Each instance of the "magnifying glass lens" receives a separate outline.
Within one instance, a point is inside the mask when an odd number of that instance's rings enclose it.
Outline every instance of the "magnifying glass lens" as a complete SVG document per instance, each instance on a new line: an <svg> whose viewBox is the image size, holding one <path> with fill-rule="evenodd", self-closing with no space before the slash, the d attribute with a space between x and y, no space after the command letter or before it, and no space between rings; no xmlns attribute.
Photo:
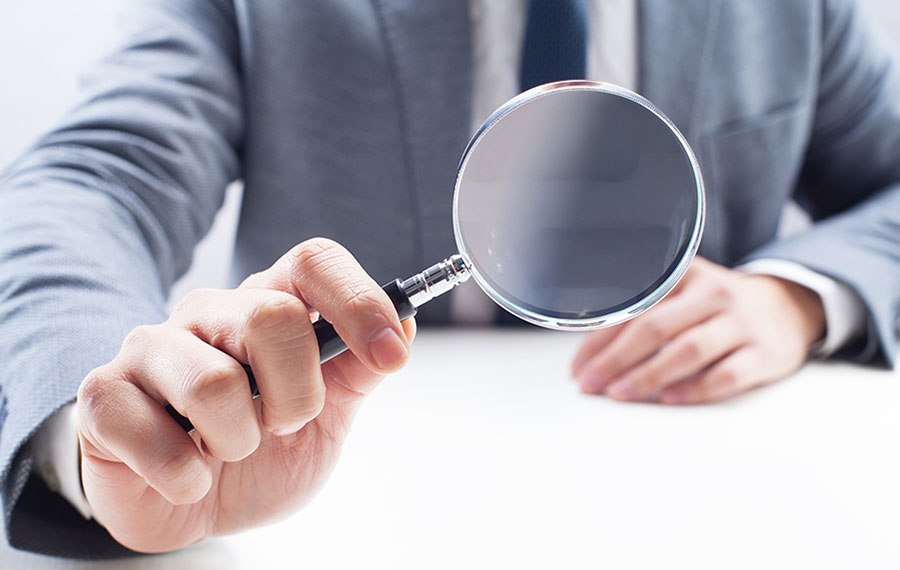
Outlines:
<svg viewBox="0 0 900 570"><path fill-rule="evenodd" d="M556 328L596 327L622 321L661 298L678 280L698 243L702 209L702 184L696 162L681 135L655 108L629 92L598 92L597 87L572 87L525 97L489 121L473 141L460 166L455 204L455 226L459 250L471 265L475 279L496 302L524 320Z"/></svg>

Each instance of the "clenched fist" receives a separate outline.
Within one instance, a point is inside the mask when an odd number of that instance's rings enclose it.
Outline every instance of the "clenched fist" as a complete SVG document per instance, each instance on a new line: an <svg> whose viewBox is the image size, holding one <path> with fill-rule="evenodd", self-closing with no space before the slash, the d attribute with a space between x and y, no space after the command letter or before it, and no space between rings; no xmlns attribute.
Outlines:
<svg viewBox="0 0 900 570"><path fill-rule="evenodd" d="M98 521L123 545L142 552L169 551L214 535L230 533L287 515L309 500L332 469L358 405L383 374L403 366L416 328L412 318L401 324L388 297L342 246L324 239L313 239L297 246L267 270L250 277L235 290L201 290L188 294L165 323L137 328L128 336L115 360L91 372L80 385L77 402L84 491ZM321 366L312 321L315 311L331 322L351 351ZM165 411L166 402L191 420L197 431L188 436ZM252 366L261 397L254 402L241 362Z"/></svg>

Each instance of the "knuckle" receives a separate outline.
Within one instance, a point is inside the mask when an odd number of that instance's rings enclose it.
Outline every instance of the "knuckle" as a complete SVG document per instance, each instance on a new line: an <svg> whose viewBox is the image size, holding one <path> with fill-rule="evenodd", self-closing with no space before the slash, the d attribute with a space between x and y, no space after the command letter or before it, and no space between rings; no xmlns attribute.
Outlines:
<svg viewBox="0 0 900 570"><path fill-rule="evenodd" d="M733 299L733 293L731 288L725 283L721 281L716 281L710 285L708 293L710 299L718 306L724 306L730 304Z"/></svg>
<svg viewBox="0 0 900 570"><path fill-rule="evenodd" d="M382 307L388 303L387 299L382 298L382 292L378 289L363 287L359 287L352 290L345 304L349 311L353 313L372 312Z"/></svg>
<svg viewBox="0 0 900 570"><path fill-rule="evenodd" d="M175 499L190 502L192 497L196 492L203 468L200 462L193 460L192 455L186 450L179 450L167 445L161 445L150 453L148 464L153 466L154 478L165 490L166 494Z"/></svg>
<svg viewBox="0 0 900 570"><path fill-rule="evenodd" d="M325 385L321 378L311 378L303 382L300 378L292 383L289 391L269 396L263 395L263 405L262 414L263 423L270 429L296 431L317 417L323 411L326 401L326 390Z"/></svg>
<svg viewBox="0 0 900 570"><path fill-rule="evenodd" d="M239 284L238 289L245 288L249 286L255 282L260 280L265 273L264 271L259 271L250 274Z"/></svg>
<svg viewBox="0 0 900 570"><path fill-rule="evenodd" d="M278 401L276 406L272 406L270 410L272 420L288 425L309 421L319 415L325 407L325 384L320 381L304 390L286 396Z"/></svg>
<svg viewBox="0 0 900 570"><path fill-rule="evenodd" d="M646 341L651 342L658 343L666 340L666 329L665 324L658 319L648 315L638 326L638 332L640 337Z"/></svg>
<svg viewBox="0 0 900 570"><path fill-rule="evenodd" d="M323 411L325 404L325 390L323 386L292 398L285 401L277 408L271 410L270 418L275 425L279 427L284 426L295 426L306 423L317 417Z"/></svg>
<svg viewBox="0 0 900 570"><path fill-rule="evenodd" d="M291 326L299 322L304 323L309 322L309 314L304 304L294 296L284 293L273 292L255 306L248 319L248 328L253 329L280 329Z"/></svg>
<svg viewBox="0 0 900 570"><path fill-rule="evenodd" d="M139 347L143 348L155 342L158 330L158 325L143 325L136 327L129 332L123 342L123 348Z"/></svg>
<svg viewBox="0 0 900 570"><path fill-rule="evenodd" d="M696 361L703 357L704 351L704 343L700 340L694 337L690 337L682 340L679 344L678 352L680 357L688 361Z"/></svg>
<svg viewBox="0 0 900 570"><path fill-rule="evenodd" d="M221 411L240 396L242 390L248 390L246 382L241 379L246 375L240 366L235 362L231 364L207 364L188 375L188 379L184 390L187 400L188 409L200 406L210 410Z"/></svg>
<svg viewBox="0 0 900 570"><path fill-rule="evenodd" d="M85 377L79 386L77 393L77 399L80 405L84 407L90 412L94 412L107 406L116 398L117 390L116 384L120 379L120 375L115 373L110 365L104 365L93 370Z"/></svg>
<svg viewBox="0 0 900 570"><path fill-rule="evenodd" d="M102 385L107 374L105 367L99 367L90 371L82 381L78 390L78 398L88 398L98 394L102 389Z"/></svg>
<svg viewBox="0 0 900 570"><path fill-rule="evenodd" d="M301 252L306 251L320 252L331 251L340 251L344 249L339 243L329 238L317 236L306 240L299 245L298 248Z"/></svg>
<svg viewBox="0 0 900 570"><path fill-rule="evenodd" d="M214 290L210 289L203 288L191 290L179 300L172 312L173 315L177 314L181 314L201 305L213 294Z"/></svg>
<svg viewBox="0 0 900 570"><path fill-rule="evenodd" d="M159 448L152 453L149 464L155 466L157 476L163 483L171 483L177 481L183 476L185 468L189 458L179 453L175 452L167 446L159 446Z"/></svg>
<svg viewBox="0 0 900 570"><path fill-rule="evenodd" d="M324 386L312 392L306 399L307 401L308 412L313 417L317 417L324 409L326 401L326 392Z"/></svg>
<svg viewBox="0 0 900 570"><path fill-rule="evenodd" d="M78 389L76 398L80 406L90 413L97 409L103 403L104 397L107 392L108 374L105 369L103 367L92 370L83 380Z"/></svg>
<svg viewBox="0 0 900 570"><path fill-rule="evenodd" d="M328 238L316 237L307 240L296 246L291 252L292 275L296 278L301 278L306 274L320 270L324 264L329 262L346 251L340 244Z"/></svg>
<svg viewBox="0 0 900 570"><path fill-rule="evenodd" d="M105 365L91 371L82 381L78 388L76 398L79 426L100 440L111 431L120 429L121 414L123 399L128 397L123 390L123 375L119 373L110 365Z"/></svg>
<svg viewBox="0 0 900 570"><path fill-rule="evenodd" d="M738 383L740 379L739 371L733 366L729 365L724 365L720 367L715 376L715 383L719 385L720 387L729 389L735 387Z"/></svg>

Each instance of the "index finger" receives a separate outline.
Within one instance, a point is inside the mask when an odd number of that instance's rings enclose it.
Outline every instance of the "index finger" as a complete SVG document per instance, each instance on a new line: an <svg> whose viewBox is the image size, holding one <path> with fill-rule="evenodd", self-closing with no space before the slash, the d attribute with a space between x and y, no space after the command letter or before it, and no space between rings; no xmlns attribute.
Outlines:
<svg viewBox="0 0 900 570"><path fill-rule="evenodd" d="M409 341L402 327L396 310L386 293L363 269L352 255L342 246L331 240L323 238L312 238L294 247L267 270L248 277L239 288L261 287L279 290L295 295L320 313L322 317L330 322L351 351L371 370L382 373L397 369L404 363L408 355Z"/></svg>

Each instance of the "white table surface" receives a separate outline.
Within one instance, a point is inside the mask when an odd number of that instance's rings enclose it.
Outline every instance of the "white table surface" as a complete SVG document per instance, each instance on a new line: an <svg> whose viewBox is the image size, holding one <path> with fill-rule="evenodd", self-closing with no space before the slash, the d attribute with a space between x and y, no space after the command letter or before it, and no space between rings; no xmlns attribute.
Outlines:
<svg viewBox="0 0 900 570"><path fill-rule="evenodd" d="M101 563L77 563L0 549L0 569L122 568L126 569L433 568L603 568L617 569L900 568L900 378L890 372L838 364L811 364L786 382L717 405L682 408L620 403L580 394L566 371L580 337L569 333L423 330L417 340L409 367L385 381L362 409L337 469L323 493L309 507L280 523L232 537L215 539L177 553Z"/></svg>

